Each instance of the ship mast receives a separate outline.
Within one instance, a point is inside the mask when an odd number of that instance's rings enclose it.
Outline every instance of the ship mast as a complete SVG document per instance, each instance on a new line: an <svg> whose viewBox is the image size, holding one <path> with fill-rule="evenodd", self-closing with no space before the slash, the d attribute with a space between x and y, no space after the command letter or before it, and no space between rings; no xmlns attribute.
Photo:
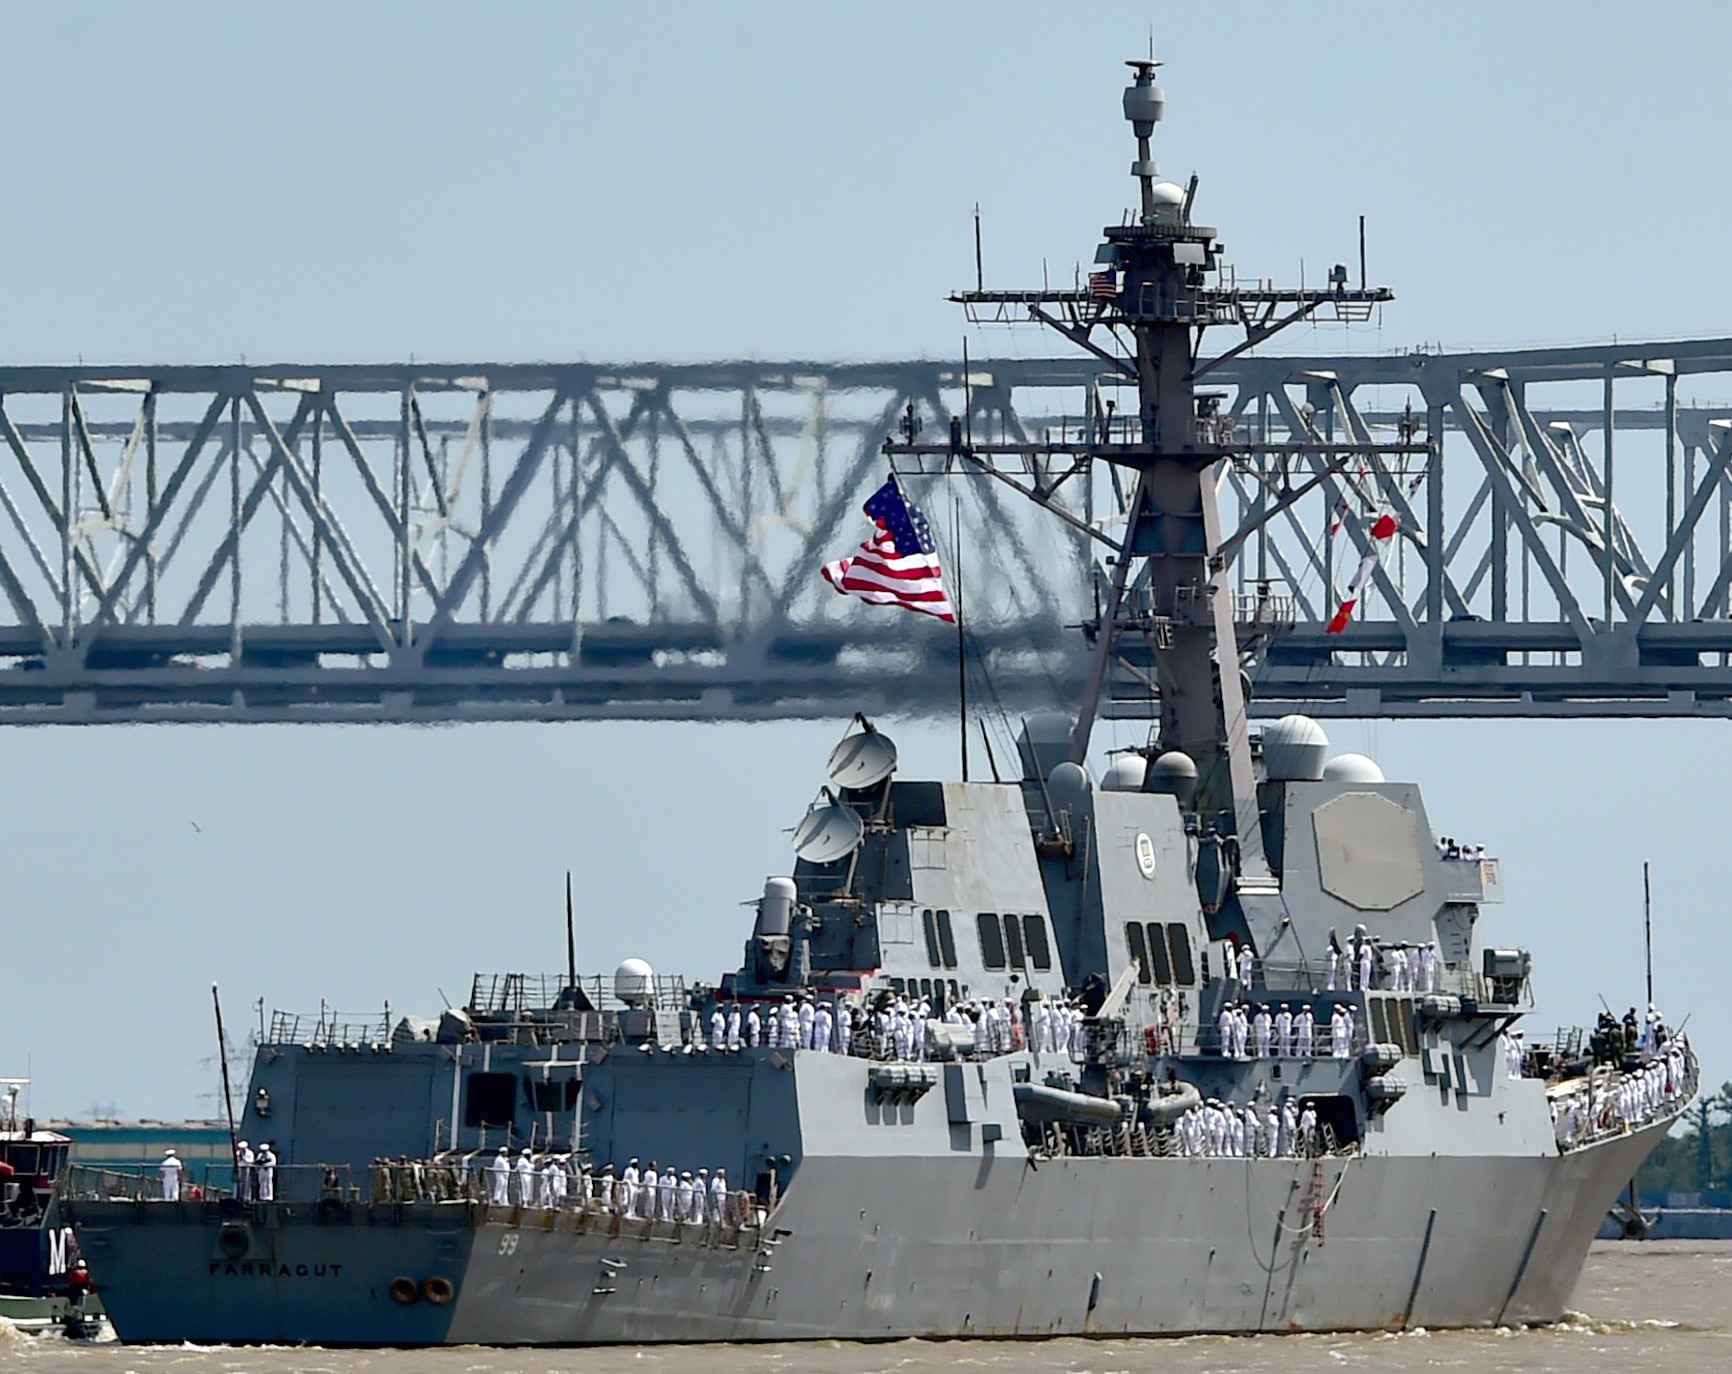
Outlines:
<svg viewBox="0 0 1732 1374"><path fill-rule="evenodd" d="M1248 534L1334 475L1353 458L1431 452L1430 440L1392 443L1251 442L1197 383L1218 365L1307 317L1365 320L1376 305L1394 299L1388 287L1350 289L1345 266L1333 270L1327 288L1294 289L1224 280L1216 231L1191 220L1198 179L1183 187L1159 179L1151 138L1165 108L1155 61L1137 60L1122 105L1138 144L1131 170L1139 185L1140 209L1106 230L1087 290L974 290L953 294L974 322L1040 322L1092 354L1136 387L1138 413L1109 419L1078 440L972 444L953 426L949 443L885 443L890 458L944 456L947 464L995 477L1075 525L1077 519L1054 500L1058 487L1102 461L1127 472L1131 488L1121 542L1090 532L1111 546L1109 595L1097 620L1083 627L1092 640L1092 659L1071 742L1071 761L1083 762L1112 668L1123 646L1141 640L1156 666L1151 688L1159 703L1159 751L1183 751L1198 767L1197 810L1209 825L1238 836L1241 879L1267 884L1269 872L1264 854L1228 568ZM1249 524L1225 536L1215 493L1225 463L1237 463L1265 482L1262 467L1271 455L1315 455L1311 477L1299 487L1279 486ZM1202 338L1211 325L1241 329L1244 339L1211 359L1203 359Z"/></svg>

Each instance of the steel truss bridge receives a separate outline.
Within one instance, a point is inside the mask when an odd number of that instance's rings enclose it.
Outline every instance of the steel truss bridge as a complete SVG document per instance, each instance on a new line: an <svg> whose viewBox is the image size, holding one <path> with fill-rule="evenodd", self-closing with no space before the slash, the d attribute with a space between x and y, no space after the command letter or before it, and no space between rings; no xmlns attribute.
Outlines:
<svg viewBox="0 0 1732 1374"><path fill-rule="evenodd" d="M932 440L962 421L967 442L1046 440L1053 455L1018 471L941 459L905 476L962 576L973 696L1005 709L1066 704L1084 673L1083 635L1121 510L1110 471L1076 471L1075 453L1123 431L1117 367L1089 357L946 362L0 368L0 722L415 721L605 718L731 719L953 710L958 642L947 626L836 596L817 573L865 535L860 503L885 477L882 441L911 415ZM1732 339L1473 353L1232 358L1208 374L1220 390L1219 443L1246 453L1221 467L1225 527L1247 529L1232 550L1257 710L1339 716L1732 714ZM1345 634L1323 630L1381 512L1401 526ZM1120 663L1110 714L1148 714L1147 667ZM1435 444L1396 466L1354 455L1355 446L1415 435ZM1332 456L1282 453L1300 435L1338 446ZM1042 492L1058 517L1008 488Z"/></svg>

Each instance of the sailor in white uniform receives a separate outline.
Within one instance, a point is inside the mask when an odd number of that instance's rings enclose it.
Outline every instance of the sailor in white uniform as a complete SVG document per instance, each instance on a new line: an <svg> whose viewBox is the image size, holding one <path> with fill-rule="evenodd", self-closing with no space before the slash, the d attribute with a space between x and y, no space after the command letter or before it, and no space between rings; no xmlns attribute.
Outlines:
<svg viewBox="0 0 1732 1374"><path fill-rule="evenodd" d="M236 1146L236 1199L243 1202L254 1200L253 1179L254 1154L247 1141L239 1140Z"/></svg>
<svg viewBox="0 0 1732 1374"><path fill-rule="evenodd" d="M524 1147L520 1152L516 1162L515 1172L516 1184L516 1201L521 1205L530 1206L533 1201L533 1178L534 1168L530 1148Z"/></svg>
<svg viewBox="0 0 1732 1374"><path fill-rule="evenodd" d="M1292 1057L1294 1050L1293 1037L1294 1019L1288 1004L1281 1004L1274 1018L1275 1052L1280 1057Z"/></svg>
<svg viewBox="0 0 1732 1374"><path fill-rule="evenodd" d="M723 1169L718 1168L710 1184L710 1203L709 1216L712 1221L719 1223L728 1221L727 1210L728 1192Z"/></svg>
<svg viewBox="0 0 1732 1374"><path fill-rule="evenodd" d="M839 1001L836 1005L836 1020L837 1044L839 1053L847 1055L851 1052L852 1040L852 1014L848 1004Z"/></svg>
<svg viewBox="0 0 1732 1374"><path fill-rule="evenodd" d="M815 1008L810 998L803 998L797 1009L799 1032L799 1044L801 1048L813 1049L813 1035L815 1024Z"/></svg>
<svg viewBox="0 0 1732 1374"><path fill-rule="evenodd" d="M1331 1053L1334 1058L1343 1059L1349 1057L1348 1025L1343 1007L1337 1005L1331 1012Z"/></svg>
<svg viewBox="0 0 1732 1374"><path fill-rule="evenodd" d="M1297 1136L1298 1152L1311 1157L1319 1152L1319 1142L1317 1132L1317 1115L1314 1107L1307 1103L1299 1117L1297 1125Z"/></svg>
<svg viewBox="0 0 1732 1374"><path fill-rule="evenodd" d="M677 1219L683 1222L692 1221L694 1187L691 1172L682 1171L678 1187L678 1196Z"/></svg>
<svg viewBox="0 0 1732 1374"><path fill-rule="evenodd" d="M1235 1058L1236 1036L1236 1024L1232 1007L1228 1005L1223 1007L1218 1019L1220 1053L1227 1058Z"/></svg>
<svg viewBox="0 0 1732 1374"><path fill-rule="evenodd" d="M761 1016L755 1005L748 1009L744 1021L745 1042L750 1048L759 1046L762 1030Z"/></svg>
<svg viewBox="0 0 1732 1374"><path fill-rule="evenodd" d="M1358 980L1356 986L1361 989L1368 989L1373 986L1374 966L1375 958L1372 943L1369 939L1361 941L1358 957Z"/></svg>
<svg viewBox="0 0 1732 1374"><path fill-rule="evenodd" d="M731 1051L737 1051L741 1046L741 1010L739 1004L736 1002L729 1005L726 1021L725 1039L727 1048Z"/></svg>
<svg viewBox="0 0 1732 1374"><path fill-rule="evenodd" d="M493 1205L509 1205L509 1185L512 1172L507 1147L501 1146L488 1167L491 1189L490 1199Z"/></svg>
<svg viewBox="0 0 1732 1374"><path fill-rule="evenodd" d="M1327 956L1326 990L1333 991L1337 989L1340 972L1341 952L1331 943Z"/></svg>
<svg viewBox="0 0 1732 1374"><path fill-rule="evenodd" d="M1259 1006L1253 1022L1253 1039L1256 1057L1265 1058L1270 1056L1273 1024L1267 1005Z"/></svg>
<svg viewBox="0 0 1732 1374"><path fill-rule="evenodd" d="M1245 989L1249 989L1253 982L1255 967L1255 957L1248 943L1240 948L1238 954L1238 980Z"/></svg>
<svg viewBox="0 0 1732 1374"><path fill-rule="evenodd" d="M618 1210L621 1215L632 1215L636 1212L640 1174L637 1157L632 1157L621 1174L617 1188L618 1196Z"/></svg>
<svg viewBox="0 0 1732 1374"><path fill-rule="evenodd" d="M1314 1054L1315 1026L1315 1015L1312 1007L1307 1004L1300 1007L1294 1018L1294 1055L1302 1059L1311 1059Z"/></svg>
<svg viewBox="0 0 1732 1374"><path fill-rule="evenodd" d="M257 1201L269 1202L274 1200L274 1179L277 1161L271 1142L263 1142L255 1156L254 1168Z"/></svg>
<svg viewBox="0 0 1732 1374"><path fill-rule="evenodd" d="M679 1216L678 1203L679 1180L675 1170L670 1167L661 1173L660 1184L659 1215L661 1221L670 1222L677 1220Z"/></svg>
<svg viewBox="0 0 1732 1374"><path fill-rule="evenodd" d="M834 1025L833 1016L827 1003L819 1007L814 1017L812 1032L812 1047L816 1052L825 1053L830 1051Z"/></svg>
<svg viewBox="0 0 1732 1374"><path fill-rule="evenodd" d="M176 1202L180 1199L182 1175L185 1167L173 1148L165 1150L159 1169L161 1180L163 1201Z"/></svg>

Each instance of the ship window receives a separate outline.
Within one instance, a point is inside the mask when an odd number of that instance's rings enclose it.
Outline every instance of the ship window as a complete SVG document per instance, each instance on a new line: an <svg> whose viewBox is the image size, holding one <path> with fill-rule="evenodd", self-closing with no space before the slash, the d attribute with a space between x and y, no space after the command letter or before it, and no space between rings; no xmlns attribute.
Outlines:
<svg viewBox="0 0 1732 1374"><path fill-rule="evenodd" d="M575 1079L563 1079L541 1080L526 1077L524 1081L526 1099L531 1110L537 1112L558 1112L569 1109L575 1105L578 1085Z"/></svg>
<svg viewBox="0 0 1732 1374"><path fill-rule="evenodd" d="M950 911L940 908L936 913L938 937L942 966L947 969L954 969L957 965L955 946L951 922Z"/></svg>
<svg viewBox="0 0 1732 1374"><path fill-rule="evenodd" d="M889 980L892 992L899 996L905 994L906 988L905 980L899 977L894 977Z"/></svg>
<svg viewBox="0 0 1732 1374"><path fill-rule="evenodd" d="M1388 1042L1392 1039L1386 1020L1384 998L1370 998L1370 1017L1373 1042L1380 1043Z"/></svg>
<svg viewBox="0 0 1732 1374"><path fill-rule="evenodd" d="M1173 981L1171 963L1162 925L1152 922L1147 925L1147 943L1155 981L1162 985L1171 985Z"/></svg>
<svg viewBox="0 0 1732 1374"><path fill-rule="evenodd" d="M471 1073L466 1080L465 1121L466 1127L507 1126L514 1124L514 1102L516 1086L516 1075L509 1073Z"/></svg>
<svg viewBox="0 0 1732 1374"><path fill-rule="evenodd" d="M941 966L940 950L935 916L932 909L923 909L922 919L926 948L930 965L935 969Z"/></svg>
<svg viewBox="0 0 1732 1374"><path fill-rule="evenodd" d="M1182 923L1168 923L1167 932L1175 980L1178 985L1187 986L1195 985L1196 977L1188 931Z"/></svg>
<svg viewBox="0 0 1732 1374"><path fill-rule="evenodd" d="M1044 916L1036 914L1024 917L1025 941L1030 963L1037 970L1049 970L1052 966L1050 948Z"/></svg>
<svg viewBox="0 0 1732 1374"><path fill-rule="evenodd" d="M956 980L952 979L947 982L948 995L951 1002L955 1002L960 1001L960 996Z"/></svg>
<svg viewBox="0 0 1732 1374"><path fill-rule="evenodd" d="M996 913L982 912L977 915L977 926L983 965L990 970L1002 970L1005 966L1005 952L1001 928Z"/></svg>
<svg viewBox="0 0 1732 1374"><path fill-rule="evenodd" d="M1009 966L1018 970L1027 968L1019 917L1007 913L1003 918L1004 936Z"/></svg>
<svg viewBox="0 0 1732 1374"><path fill-rule="evenodd" d="M928 999L932 996L933 979L927 978L923 978L919 980L919 988L921 996Z"/></svg>
<svg viewBox="0 0 1732 1374"><path fill-rule="evenodd" d="M1151 983L1151 976L1142 923L1128 921L1125 925L1125 936L1131 957L1136 961L1138 982L1145 985Z"/></svg>

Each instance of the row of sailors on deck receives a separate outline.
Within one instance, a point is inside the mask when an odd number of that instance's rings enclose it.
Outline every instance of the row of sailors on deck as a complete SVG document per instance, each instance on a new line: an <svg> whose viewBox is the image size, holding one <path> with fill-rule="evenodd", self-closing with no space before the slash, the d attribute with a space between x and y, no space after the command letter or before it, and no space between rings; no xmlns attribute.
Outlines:
<svg viewBox="0 0 1732 1374"><path fill-rule="evenodd" d="M1218 1017L1219 1046L1223 1057L1235 1059L1266 1058L1311 1058L1315 1056L1317 1023L1311 1006L1301 1003L1296 1013L1285 1002L1272 1014L1269 1005L1256 1006L1254 1013L1248 1004L1227 1004ZM1352 1055L1357 1017L1352 1007L1338 1004L1331 1011L1328 1041L1330 1057L1347 1058Z"/></svg>
<svg viewBox="0 0 1732 1374"><path fill-rule="evenodd" d="M791 995L780 1004L761 1009L756 1005L718 1004L709 1016L708 1043L712 1050L737 1050L744 1047L799 1048L850 1054L856 1029L852 1010L844 1002L819 1003L809 995L796 998Z"/></svg>
<svg viewBox="0 0 1732 1374"><path fill-rule="evenodd" d="M521 1148L514 1165L508 1148L501 1146L487 1168L489 1202L498 1206L515 1205L554 1209L591 1206L614 1215L672 1222L737 1222L746 1216L745 1206L728 1188L724 1169L690 1171L662 1170L655 1160L641 1173L635 1157L618 1173L611 1162L597 1172L586 1165L574 1171L571 1155L546 1154L537 1161L530 1148Z"/></svg>
<svg viewBox="0 0 1732 1374"><path fill-rule="evenodd" d="M1333 939L1327 954L1326 989L1333 990L1342 987L1361 990L1379 987L1396 992L1435 993L1437 988L1442 960L1434 940L1416 946L1403 942L1384 945L1361 932L1355 934L1345 949L1338 948Z"/></svg>
<svg viewBox="0 0 1732 1374"><path fill-rule="evenodd" d="M708 1020L708 1047L723 1052L762 1045L846 1054L868 1051L879 1059L924 1062L932 1053L930 1022L935 1018L930 1000L899 995L883 998L871 1012L843 1001L821 1002L809 995L794 997L766 1009L734 1003L714 1008ZM1021 1002L1009 998L952 1003L939 1019L945 1025L970 1031L977 1051L988 1054L1006 1053L1028 1046L1040 1053L1066 1055L1081 1046L1084 1015L1079 1005L1065 999L1034 1002L1026 1020Z"/></svg>
<svg viewBox="0 0 1732 1374"><path fill-rule="evenodd" d="M1236 1105L1212 1099L1185 1112L1175 1124L1174 1132L1179 1154L1192 1157L1286 1157L1311 1156L1321 1152L1317 1113L1309 1103L1300 1108L1290 1096L1280 1103Z"/></svg>
<svg viewBox="0 0 1732 1374"><path fill-rule="evenodd" d="M1614 1083L1602 1078L1581 1091L1552 1099L1550 1106L1560 1145L1567 1149L1581 1136L1618 1128L1633 1128L1656 1118L1687 1093L1687 1057L1681 1044L1674 1040L1640 1069L1617 1077Z"/></svg>
<svg viewBox="0 0 1732 1374"><path fill-rule="evenodd" d="M1386 945L1365 934L1362 927L1343 948L1333 935L1325 956L1325 990L1381 988L1397 992L1428 993L1437 991L1443 961L1435 941L1418 944L1396 942ZM1227 970L1248 990L1256 980L1259 960L1247 944L1227 951Z"/></svg>

